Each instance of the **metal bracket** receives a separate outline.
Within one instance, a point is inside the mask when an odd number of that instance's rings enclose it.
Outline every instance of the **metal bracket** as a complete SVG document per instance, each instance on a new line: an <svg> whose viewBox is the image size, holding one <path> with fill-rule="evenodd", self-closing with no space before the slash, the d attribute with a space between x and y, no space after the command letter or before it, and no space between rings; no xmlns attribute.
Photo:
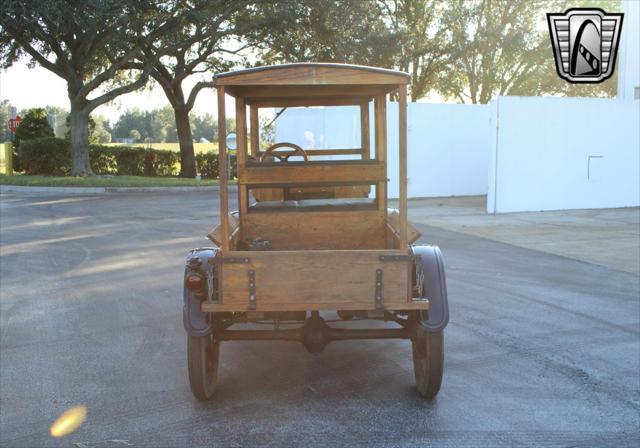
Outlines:
<svg viewBox="0 0 640 448"><path fill-rule="evenodd" d="M212 264L243 264L250 263L250 259L246 257L215 257L209 259L209 263Z"/></svg>
<svg viewBox="0 0 640 448"><path fill-rule="evenodd" d="M209 272L206 274L207 288L207 302L212 303L218 303L217 285L214 284L217 282L217 278L213 274L213 272Z"/></svg>
<svg viewBox="0 0 640 448"><path fill-rule="evenodd" d="M251 310L255 310L256 308L256 303L255 280L255 270L251 269L248 271L249 285L249 302L248 309Z"/></svg>
<svg viewBox="0 0 640 448"><path fill-rule="evenodd" d="M376 272L376 276L375 299L375 308L378 309L383 309L382 298L382 269L377 269Z"/></svg>
<svg viewBox="0 0 640 448"><path fill-rule="evenodd" d="M414 255L380 255L379 257L379 261L384 261L382 262L389 261L393 262L396 261L403 261L408 262L416 260Z"/></svg>

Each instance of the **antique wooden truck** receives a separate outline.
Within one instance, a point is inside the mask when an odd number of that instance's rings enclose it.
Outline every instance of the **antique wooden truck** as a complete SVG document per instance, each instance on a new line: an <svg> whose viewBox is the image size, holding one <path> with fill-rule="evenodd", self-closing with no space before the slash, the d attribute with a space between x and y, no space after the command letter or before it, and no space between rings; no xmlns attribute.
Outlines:
<svg viewBox="0 0 640 448"><path fill-rule="evenodd" d="M407 74L385 69L339 64L303 63L245 69L215 76L218 103L221 224L208 235L217 247L195 249L188 254L184 280L184 325L188 335L188 371L192 392L199 400L211 399L216 387L220 342L234 340L276 340L301 341L309 352L321 352L329 341L375 338L398 338L411 340L416 384L421 395L430 399L440 390L443 368L443 330L449 320L443 260L438 247L412 244L421 236L407 221ZM304 149L294 143L280 142L266 147L259 142L258 109L312 107L353 106L360 119L360 147L336 149ZM387 96L392 94L399 107L399 198L397 210L388 209L387 186ZM225 119L225 96L234 96L236 108L237 174L237 210L230 214ZM377 319L389 322L370 328L350 328L352 321L330 326L324 318L329 311L336 311L341 320ZM267 323L270 329L246 329L245 323ZM373 101L373 117L370 121L370 106ZM372 122L374 138L370 138Z"/></svg>

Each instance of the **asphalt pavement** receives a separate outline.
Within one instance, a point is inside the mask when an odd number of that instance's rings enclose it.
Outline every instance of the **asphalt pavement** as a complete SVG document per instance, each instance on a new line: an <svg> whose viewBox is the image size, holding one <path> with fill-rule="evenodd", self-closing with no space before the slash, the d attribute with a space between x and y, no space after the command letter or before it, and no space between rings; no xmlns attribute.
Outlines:
<svg viewBox="0 0 640 448"><path fill-rule="evenodd" d="M442 389L434 402L424 401L414 390L410 342L393 340L333 342L320 354L308 354L301 344L282 342L223 342L216 400L202 404L192 397L187 380L186 339L181 320L183 262L188 249L208 244L204 237L218 219L216 195L192 191L185 194L132 193L81 197L38 197L9 194L0 196L0 447L106 447L381 446L552 446L619 447L640 445L640 280L639 273L495 240L451 229L444 224L432 227L420 203L410 202L411 212L420 216L421 241L439 245L445 254L451 319L445 333L445 371ZM47 432L55 417L76 403L88 407L88 419L75 433L56 440ZM624 250L640 250L633 239Z"/></svg>

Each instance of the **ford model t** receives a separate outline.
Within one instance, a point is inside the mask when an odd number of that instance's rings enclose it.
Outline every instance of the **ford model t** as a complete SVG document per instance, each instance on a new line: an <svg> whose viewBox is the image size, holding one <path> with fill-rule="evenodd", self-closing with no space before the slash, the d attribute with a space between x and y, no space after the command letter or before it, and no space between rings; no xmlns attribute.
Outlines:
<svg viewBox="0 0 640 448"><path fill-rule="evenodd" d="M416 386L422 397L433 398L440 389L443 369L443 330L449 320L443 262L440 250L434 246L412 244L421 236L407 221L407 74L384 69L336 64L304 63L246 69L215 76L218 103L221 224L208 235L217 247L194 249L187 258L184 282L184 325L188 334L188 369L191 388L197 399L211 399L216 387L220 343L232 340L274 340L301 341L309 352L321 352L330 341L375 338L397 338L411 340ZM267 147L259 142L259 108L356 106L360 119L360 145L356 148L331 149L303 148L291 142L278 142ZM387 123L386 96L393 95L399 105L399 205L397 210L387 208ZM238 211L229 212L228 163L225 136L225 96L235 97L236 117ZM351 322L330 326L322 316L334 310L342 320L384 320L389 324L352 328ZM273 323L269 330L238 328L237 323Z"/></svg>

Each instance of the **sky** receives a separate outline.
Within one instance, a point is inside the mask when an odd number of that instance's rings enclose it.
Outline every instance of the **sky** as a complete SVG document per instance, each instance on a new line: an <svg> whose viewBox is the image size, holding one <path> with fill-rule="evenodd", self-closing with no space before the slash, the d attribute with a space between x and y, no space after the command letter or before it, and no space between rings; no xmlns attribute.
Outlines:
<svg viewBox="0 0 640 448"><path fill-rule="evenodd" d="M66 90L66 82L51 72L38 66L30 69L25 62L20 62L5 70L0 69L0 101L8 99L13 106L17 107L18 111L28 108L41 107L48 105L57 106L69 109L69 102ZM112 102L97 108L92 114L97 115L102 115L112 122L116 121L119 115L127 109L134 108L145 110L163 107L169 104L161 88L156 85L154 87L120 96ZM216 105L216 97L213 89L204 89L199 92L194 108L195 114L200 115L207 113L217 116ZM195 75L186 80L183 87L188 94L188 89L200 79ZM227 115L234 115L234 105L231 98L227 98Z"/></svg>

